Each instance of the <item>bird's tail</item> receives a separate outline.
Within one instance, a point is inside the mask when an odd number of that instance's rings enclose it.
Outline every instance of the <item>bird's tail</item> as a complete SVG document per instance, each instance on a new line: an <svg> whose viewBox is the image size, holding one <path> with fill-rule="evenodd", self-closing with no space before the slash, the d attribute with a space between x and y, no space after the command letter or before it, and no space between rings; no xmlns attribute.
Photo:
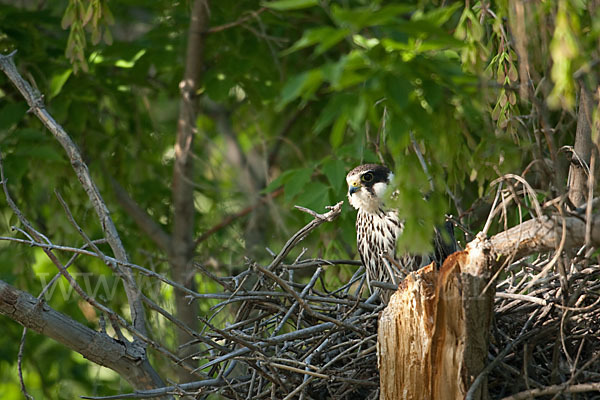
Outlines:
<svg viewBox="0 0 600 400"><path fill-rule="evenodd" d="M433 256L434 260L438 266L441 266L446 258L458 250L458 245L455 238L454 231L454 224L450 221L446 221L443 227L435 227L434 238L434 252Z"/></svg>

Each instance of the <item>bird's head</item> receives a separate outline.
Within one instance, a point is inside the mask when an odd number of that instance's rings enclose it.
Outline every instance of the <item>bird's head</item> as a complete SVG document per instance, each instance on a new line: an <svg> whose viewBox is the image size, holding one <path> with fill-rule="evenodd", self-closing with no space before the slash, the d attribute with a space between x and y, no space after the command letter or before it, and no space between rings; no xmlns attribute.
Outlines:
<svg viewBox="0 0 600 400"><path fill-rule="evenodd" d="M357 167L352 170L347 174L346 179L348 186L348 198L351 205L357 209L362 209L368 212L375 212L381 207L385 193L389 183L393 178L393 174L390 169L382 165L374 164L365 164Z"/></svg>

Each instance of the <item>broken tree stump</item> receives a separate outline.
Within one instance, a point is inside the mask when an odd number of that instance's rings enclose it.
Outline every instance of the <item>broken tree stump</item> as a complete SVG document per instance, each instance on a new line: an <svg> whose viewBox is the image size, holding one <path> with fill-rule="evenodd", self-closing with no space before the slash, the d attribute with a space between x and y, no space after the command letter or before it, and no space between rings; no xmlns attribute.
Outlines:
<svg viewBox="0 0 600 400"><path fill-rule="evenodd" d="M412 399L421 400L463 399L473 381L484 368L488 349L489 328L491 323L495 289L493 285L483 292L492 275L489 241L476 239L468 245L466 250L455 253L446 260L439 271L431 264L408 276L391 298L387 308L380 314L378 330L378 359L380 374L380 400ZM474 399L487 399L487 388L484 382L475 393Z"/></svg>

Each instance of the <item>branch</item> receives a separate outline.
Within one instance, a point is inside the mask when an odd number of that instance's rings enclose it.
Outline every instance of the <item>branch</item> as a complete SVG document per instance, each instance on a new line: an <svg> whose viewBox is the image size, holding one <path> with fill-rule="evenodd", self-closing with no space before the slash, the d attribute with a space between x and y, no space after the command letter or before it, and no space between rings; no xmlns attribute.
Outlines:
<svg viewBox="0 0 600 400"><path fill-rule="evenodd" d="M514 255L514 259L518 259L534 253L549 251L555 249L561 241L563 221L559 216L545 216L543 217L529 220L508 230L495 235L490 240L492 248L496 255L497 265L503 263L507 256ZM578 217L565 217L564 222L566 234L564 249L579 247L585 244L586 222ZM591 222L591 244L596 247L600 246L600 215L593 215Z"/></svg>
<svg viewBox="0 0 600 400"><path fill-rule="evenodd" d="M54 119L47 111L43 103L43 96L32 88L30 84L20 75L13 61L14 52L6 56L0 54L0 68L18 89L29 105L30 109L51 132L64 149L68 156L72 166L82 186L89 198L98 216L104 234L116 258L127 263L128 258L108 209L98 189L92 179L87 166L83 160L80 151L65 130ZM145 334L146 330L143 306L133 275L130 270L124 269L122 275L125 289L128 299L133 322L136 329ZM144 346L138 341L137 345Z"/></svg>
<svg viewBox="0 0 600 400"><path fill-rule="evenodd" d="M104 333L95 331L53 309L44 302L37 299L30 294L22 291L0 280L0 314L4 315L25 327L55 340L68 348L81 354L86 358L97 364L114 370L135 387L142 389L154 387L158 385L162 386L161 379L152 368L145 356L131 352L126 344L112 338Z"/></svg>
<svg viewBox="0 0 600 400"><path fill-rule="evenodd" d="M174 259L183 258L182 263L187 264L193 245L194 211L192 177L192 147L196 124L197 107L196 102L196 92L199 85L204 44L203 36L208 18L208 5L206 0L194 0L188 37L185 72L183 79L180 83L181 96L175 152L175 157L172 186L174 213L173 226L173 236L172 240Z"/></svg>
<svg viewBox="0 0 600 400"><path fill-rule="evenodd" d="M268 9L264 7L262 7L256 11L252 11L247 15L238 19L238 20L228 23L210 28L205 32L211 34L223 31L224 30L229 29L242 24L250 19L255 18L262 13Z"/></svg>
<svg viewBox="0 0 600 400"><path fill-rule="evenodd" d="M280 252L266 269L270 271L277 267L289 252L313 230L324 222L330 222L337 218L341 212L343 201L339 201L336 205L327 207L331 210L324 214L319 214L311 210L298 206L296 208L313 216L315 218L302 228L288 240Z"/></svg>
<svg viewBox="0 0 600 400"><path fill-rule="evenodd" d="M594 105L591 93L590 93L582 82L580 92L578 116L575 140L569 174L569 198L574 205L578 207L585 203L587 192L587 188L588 174L593 173L589 168L593 145L591 137L592 130L593 110Z"/></svg>
<svg viewBox="0 0 600 400"><path fill-rule="evenodd" d="M540 396L564 393L573 393L596 392L600 391L600 382L592 382L590 383L585 383L568 385L568 384L555 385L542 388L527 390L504 398L501 400L522 400L529 399Z"/></svg>
<svg viewBox="0 0 600 400"><path fill-rule="evenodd" d="M131 216L139 228L157 245L164 251L168 253L170 251L171 243L170 235L162 229L160 225L154 221L150 215L146 212L131 198L127 192L114 178L110 177L110 181L112 185L117 200L125 210L129 216Z"/></svg>

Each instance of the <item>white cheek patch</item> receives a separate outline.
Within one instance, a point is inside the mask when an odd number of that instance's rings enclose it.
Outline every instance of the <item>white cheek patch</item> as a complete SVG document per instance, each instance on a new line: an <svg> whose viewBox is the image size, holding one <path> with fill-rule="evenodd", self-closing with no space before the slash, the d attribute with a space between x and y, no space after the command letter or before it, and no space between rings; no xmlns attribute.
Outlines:
<svg viewBox="0 0 600 400"><path fill-rule="evenodd" d="M372 213L376 212L380 207L381 203L379 199L371 194L364 188L360 188L358 191L348 196L350 204L356 209L361 209L366 211Z"/></svg>
<svg viewBox="0 0 600 400"><path fill-rule="evenodd" d="M376 197L380 199L384 197L386 190L388 185L386 183L382 182L378 182L373 185L373 189L376 196Z"/></svg>
<svg viewBox="0 0 600 400"><path fill-rule="evenodd" d="M361 206L361 202L358 197L358 193L360 192L356 192L351 195L349 193L348 198L350 205L356 209L359 209Z"/></svg>

